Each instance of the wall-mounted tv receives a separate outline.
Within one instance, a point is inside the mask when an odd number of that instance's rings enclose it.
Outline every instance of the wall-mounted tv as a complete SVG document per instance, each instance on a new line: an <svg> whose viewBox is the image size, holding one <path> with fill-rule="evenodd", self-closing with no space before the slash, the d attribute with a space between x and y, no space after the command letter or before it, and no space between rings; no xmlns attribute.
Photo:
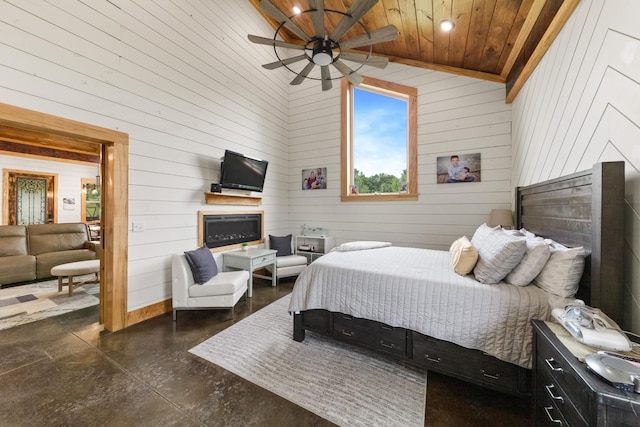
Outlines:
<svg viewBox="0 0 640 427"><path fill-rule="evenodd" d="M247 190L251 191L262 192L264 185L268 162L264 160L255 159L226 149L221 166L220 183L222 188Z"/></svg>

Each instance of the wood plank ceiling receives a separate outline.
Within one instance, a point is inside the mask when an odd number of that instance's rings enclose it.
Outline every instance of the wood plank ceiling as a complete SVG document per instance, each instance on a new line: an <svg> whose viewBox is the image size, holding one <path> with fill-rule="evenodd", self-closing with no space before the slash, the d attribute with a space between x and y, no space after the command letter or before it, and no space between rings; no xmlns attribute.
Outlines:
<svg viewBox="0 0 640 427"><path fill-rule="evenodd" d="M392 62L506 83L507 93L507 102L511 102L579 2L579 0L380 0L360 21L369 32L393 23L399 30L398 40L373 45L372 54L385 55ZM269 0L308 35L314 35L311 13L304 13L310 9L307 0ZM330 33L343 15L329 11L346 12L356 0L324 0L326 34ZM284 27L278 33L278 38L295 44L301 40ZM249 0L262 14L275 30L280 25L259 8L260 0ZM345 40L365 32L358 24L340 39ZM448 33L441 30L438 24L447 19L453 21L455 27ZM296 16L293 11L295 5L304 12ZM275 34L255 34L271 38ZM369 53L369 46L358 49Z"/></svg>

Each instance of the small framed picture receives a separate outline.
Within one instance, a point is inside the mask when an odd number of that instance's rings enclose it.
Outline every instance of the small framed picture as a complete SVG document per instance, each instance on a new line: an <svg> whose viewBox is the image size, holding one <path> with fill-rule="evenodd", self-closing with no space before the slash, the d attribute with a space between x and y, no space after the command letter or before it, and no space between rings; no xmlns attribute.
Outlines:
<svg viewBox="0 0 640 427"><path fill-rule="evenodd" d="M317 167L319 168L305 169L302 170L302 190L325 189L327 188L326 180L327 174L327 167Z"/></svg>
<svg viewBox="0 0 640 427"><path fill-rule="evenodd" d="M406 182L401 182L399 192L402 193L407 193L408 191L408 183Z"/></svg>
<svg viewBox="0 0 640 427"><path fill-rule="evenodd" d="M358 187L355 185L350 185L349 188L349 194L351 194L355 195L359 194Z"/></svg>

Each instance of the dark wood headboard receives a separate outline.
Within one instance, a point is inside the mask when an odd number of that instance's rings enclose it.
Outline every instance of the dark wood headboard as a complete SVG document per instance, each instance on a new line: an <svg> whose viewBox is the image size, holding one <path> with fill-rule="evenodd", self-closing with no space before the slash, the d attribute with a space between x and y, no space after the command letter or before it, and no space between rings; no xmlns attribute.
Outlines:
<svg viewBox="0 0 640 427"><path fill-rule="evenodd" d="M624 168L625 162L599 162L592 169L524 187L518 187L516 193L516 222L518 228L524 228L538 235L552 239L568 247L583 246L588 254L585 269L577 296L588 304L601 310L620 325L622 321L623 287L624 213Z"/></svg>

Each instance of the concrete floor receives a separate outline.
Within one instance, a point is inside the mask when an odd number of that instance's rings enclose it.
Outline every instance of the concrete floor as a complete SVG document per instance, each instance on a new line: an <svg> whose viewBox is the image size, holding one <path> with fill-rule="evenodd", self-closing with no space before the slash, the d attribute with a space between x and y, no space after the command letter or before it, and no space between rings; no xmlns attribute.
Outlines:
<svg viewBox="0 0 640 427"><path fill-rule="evenodd" d="M254 280L254 298L237 303L233 319L229 310L178 312L178 323L172 322L170 312L115 333L105 332L98 323L98 308L94 307L20 326L0 332L0 426L206 426L328 426L332 423L186 351L229 326L290 292L294 282L284 281L274 288L266 281ZM429 373L425 426L527 426L532 424L530 402L488 390L434 373Z"/></svg>

